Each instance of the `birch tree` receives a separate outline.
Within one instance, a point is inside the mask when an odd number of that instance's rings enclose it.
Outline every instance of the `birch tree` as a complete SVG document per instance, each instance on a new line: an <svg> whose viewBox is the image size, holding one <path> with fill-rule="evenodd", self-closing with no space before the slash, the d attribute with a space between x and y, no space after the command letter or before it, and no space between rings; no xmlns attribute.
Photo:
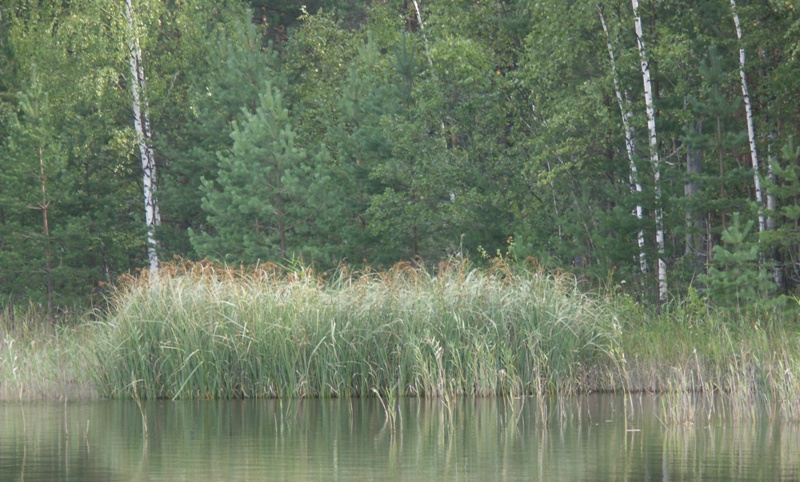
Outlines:
<svg viewBox="0 0 800 482"><path fill-rule="evenodd" d="M632 193L641 194L642 186L638 180L638 172L635 160L636 152L634 130L632 122L632 113L629 106L627 90L623 94L616 66L614 51L605 17L603 4L598 4L598 12L602 27L605 33L615 93L619 107L624 130L626 150L629 162L629 180ZM644 229L639 229L637 236L637 243L639 250L639 262L641 273L646 274L648 270L645 249ZM638 201L633 213L640 222L643 218L643 207Z"/></svg>
<svg viewBox="0 0 800 482"><path fill-rule="evenodd" d="M415 10L417 22L423 37L425 50L425 54L430 67L433 67L432 59L430 55L430 51L427 36L424 31L424 25L421 14L420 8L417 0L411 0L413 4Z"/></svg>
<svg viewBox="0 0 800 482"><path fill-rule="evenodd" d="M653 91L648 57L643 37L643 30L638 0L632 0L632 5L634 16L636 38L640 59L640 63L643 80L649 138L650 155L654 173L655 205L656 241L658 256L658 281L659 303L665 303L667 296L667 269L665 259L664 213L661 198L660 171L660 158L658 150L658 142L655 119L655 113Z"/></svg>
<svg viewBox="0 0 800 482"><path fill-rule="evenodd" d="M742 42L742 31L738 14L735 0L731 0L731 12L735 26L739 45L739 68L743 101L745 106L749 143L754 174L753 175L756 200L758 204L758 213L759 232L764 232L766 229L766 225L763 207L763 198L762 189L759 176L759 164L751 103L747 84L745 68L746 62L746 56L744 46Z"/></svg>
<svg viewBox="0 0 800 482"><path fill-rule="evenodd" d="M152 143L152 136L146 88L146 82L139 39L139 33L131 0L125 0L125 17L127 24L128 59L130 65L131 77L130 81L132 98L132 107L137 141L140 151L143 176L144 205L145 209L145 221L147 229L147 242L148 262L151 275L157 275L159 264L157 249L158 245L155 235L155 229L160 223L160 217L156 195L157 186L156 169Z"/></svg>

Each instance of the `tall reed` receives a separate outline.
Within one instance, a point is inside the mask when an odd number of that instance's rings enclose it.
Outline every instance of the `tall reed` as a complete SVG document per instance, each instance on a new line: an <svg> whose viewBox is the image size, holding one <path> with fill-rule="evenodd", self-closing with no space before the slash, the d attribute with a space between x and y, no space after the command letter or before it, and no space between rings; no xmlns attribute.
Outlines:
<svg viewBox="0 0 800 482"><path fill-rule="evenodd" d="M73 398L98 396L141 399L164 398L380 397L390 421L403 415L395 409L401 396L440 398L448 414L461 397L500 396L513 406L521 396L536 395L536 404L544 408L548 395L595 391L662 394L661 420L664 424L693 422L717 414L739 420L755 418L763 406L771 417L800 422L800 333L796 307L749 308L747 312L716 309L698 299L670 303L658 314L623 294L599 295L582 292L572 277L497 263L487 269L474 269L459 261L424 270L403 263L388 271L315 273L310 269L285 269L270 264L253 269L223 268L207 263L179 263L165 266L158 280L130 278L115 292L108 311L65 325L53 325L36 305L0 309L0 399Z"/></svg>

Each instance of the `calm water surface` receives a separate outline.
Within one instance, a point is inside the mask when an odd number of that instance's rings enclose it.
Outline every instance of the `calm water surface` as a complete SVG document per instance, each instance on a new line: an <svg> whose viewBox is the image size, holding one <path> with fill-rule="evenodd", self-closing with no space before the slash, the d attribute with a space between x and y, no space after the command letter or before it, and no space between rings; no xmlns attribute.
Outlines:
<svg viewBox="0 0 800 482"><path fill-rule="evenodd" d="M548 401L544 406L531 399L506 403L501 399L459 400L450 408L438 401L403 400L399 402L395 430L391 426L380 403L375 400L152 402L145 405L148 431L144 433L142 415L135 402L119 401L53 403L0 404L0 481L119 481L380 480L536 480L550 481L731 480L800 480L800 426L768 421L767 417L740 423L718 408L708 418L709 408L700 409L693 424L663 424L662 400L653 396L626 400L617 396L600 395Z"/></svg>

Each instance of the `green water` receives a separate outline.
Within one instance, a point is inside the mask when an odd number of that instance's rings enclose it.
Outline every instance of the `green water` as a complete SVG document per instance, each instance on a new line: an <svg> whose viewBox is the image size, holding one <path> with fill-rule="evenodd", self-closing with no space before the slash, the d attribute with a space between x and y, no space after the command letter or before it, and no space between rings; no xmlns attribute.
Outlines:
<svg viewBox="0 0 800 482"><path fill-rule="evenodd" d="M119 481L382 480L541 480L545 481L736 480L800 480L800 426L771 421L765 416L741 422L723 408L698 408L694 423L664 424L661 400L653 396L627 400L616 396L589 396L547 401L543 407L533 399L508 403L500 399L458 400L449 408L441 401L401 400L393 431L378 400L151 402L145 405L148 431L144 433L141 411L135 402L117 401L57 403L0 404L0 481Z"/></svg>

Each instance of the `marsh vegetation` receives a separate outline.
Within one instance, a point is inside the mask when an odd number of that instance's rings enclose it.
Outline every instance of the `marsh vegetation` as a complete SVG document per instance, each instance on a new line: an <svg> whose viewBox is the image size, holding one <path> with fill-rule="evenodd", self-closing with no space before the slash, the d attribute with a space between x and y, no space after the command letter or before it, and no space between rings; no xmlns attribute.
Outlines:
<svg viewBox="0 0 800 482"><path fill-rule="evenodd" d="M715 309L697 298L672 303L658 314L621 292L585 293L572 275L499 262L486 269L472 269L465 262L449 262L430 270L401 263L388 271L326 272L266 265L253 269L227 268L207 263L177 263L162 269L159 279L131 278L115 293L107 312L76 323L52 326L34 307L3 312L0 393L4 399L87 398L181 399L378 397L388 408L402 397L436 398L450 404L463 397L520 397L601 392L664 394L664 420L687 421L699 416L698 402L722 396L736 417L744 417L758 405L786 420L800 420L800 337L792 311L776 306L737 311Z"/></svg>

